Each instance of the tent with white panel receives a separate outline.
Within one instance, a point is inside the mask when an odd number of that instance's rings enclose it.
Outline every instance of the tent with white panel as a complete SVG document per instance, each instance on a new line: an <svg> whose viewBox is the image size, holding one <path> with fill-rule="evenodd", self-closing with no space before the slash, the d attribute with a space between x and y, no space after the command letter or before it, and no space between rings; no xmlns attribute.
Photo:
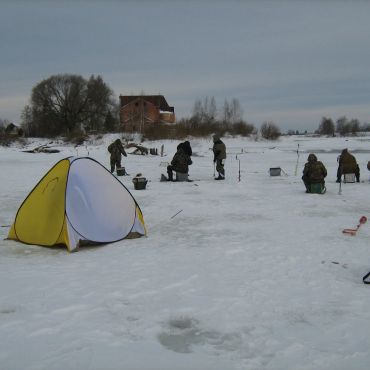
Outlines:
<svg viewBox="0 0 370 370"><path fill-rule="evenodd" d="M146 235L146 229L142 213L138 204L126 187L100 163L90 157L71 157L63 159L53 166L34 188L23 202L16 215L15 220L9 232L8 238L25 243L50 247L65 244L70 252L76 251L83 244L95 244L115 242L127 238L133 238Z"/></svg>

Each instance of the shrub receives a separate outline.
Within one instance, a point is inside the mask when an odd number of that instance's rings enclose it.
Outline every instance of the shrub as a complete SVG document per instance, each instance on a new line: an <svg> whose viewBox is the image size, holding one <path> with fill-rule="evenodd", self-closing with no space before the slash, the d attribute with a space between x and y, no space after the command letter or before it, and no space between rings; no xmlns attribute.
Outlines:
<svg viewBox="0 0 370 370"><path fill-rule="evenodd" d="M279 129L277 125L272 122L265 122L261 125L260 132L262 137L268 140L277 140L281 135L280 129Z"/></svg>

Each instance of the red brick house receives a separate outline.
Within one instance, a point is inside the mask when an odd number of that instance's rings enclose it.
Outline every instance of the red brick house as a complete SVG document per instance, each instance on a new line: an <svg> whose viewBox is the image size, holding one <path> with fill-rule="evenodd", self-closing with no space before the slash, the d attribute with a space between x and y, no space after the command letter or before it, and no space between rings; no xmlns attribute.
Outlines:
<svg viewBox="0 0 370 370"><path fill-rule="evenodd" d="M164 123L171 124L175 123L175 118L174 107L169 106L163 95L152 95L124 96L120 95L120 122L124 131L136 131L140 132L145 125L160 123Z"/></svg>

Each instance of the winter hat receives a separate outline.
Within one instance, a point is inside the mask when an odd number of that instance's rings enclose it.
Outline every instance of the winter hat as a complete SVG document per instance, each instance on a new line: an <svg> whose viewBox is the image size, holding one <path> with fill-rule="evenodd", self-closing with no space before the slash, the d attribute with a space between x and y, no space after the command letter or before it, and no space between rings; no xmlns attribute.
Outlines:
<svg viewBox="0 0 370 370"><path fill-rule="evenodd" d="M317 161L317 156L316 158L315 154L311 154L313 153L309 154L308 159L309 162L313 162Z"/></svg>
<svg viewBox="0 0 370 370"><path fill-rule="evenodd" d="M214 134L213 137L213 141L215 142L219 140L220 140L220 135L218 134Z"/></svg>

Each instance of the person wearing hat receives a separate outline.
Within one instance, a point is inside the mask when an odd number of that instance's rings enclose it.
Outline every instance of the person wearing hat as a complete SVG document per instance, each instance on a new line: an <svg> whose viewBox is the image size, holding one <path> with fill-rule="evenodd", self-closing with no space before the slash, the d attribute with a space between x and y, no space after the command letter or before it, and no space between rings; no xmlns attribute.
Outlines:
<svg viewBox="0 0 370 370"><path fill-rule="evenodd" d="M341 154L338 159L338 163L337 178L336 182L338 183L342 181L341 180L342 175L351 173L355 174L356 180L356 182L360 182L360 170L355 157L347 151L349 150L347 149L343 149Z"/></svg>
<svg viewBox="0 0 370 370"><path fill-rule="evenodd" d="M214 160L213 160L216 165L216 169L218 173L218 177L215 178L215 180L224 180L225 178L225 172L224 165L226 157L226 147L225 145L220 138L219 134L215 134L214 136L213 134L213 146Z"/></svg>
<svg viewBox="0 0 370 370"><path fill-rule="evenodd" d="M113 173L115 169L121 168L121 162L122 154L126 157L127 155L123 147L122 143L120 139L117 139L107 147L110 154L110 159L111 173Z"/></svg>
<svg viewBox="0 0 370 370"><path fill-rule="evenodd" d="M177 146L177 150L172 160L170 165L167 167L168 181L174 181L173 175L173 171L184 174L188 174L189 170L189 167L192 163L191 157L192 153L192 149L189 140L181 143Z"/></svg>
<svg viewBox="0 0 370 370"><path fill-rule="evenodd" d="M304 167L302 179L306 188L306 193L311 193L311 184L322 184L323 190L325 186L325 180L324 180L327 175L327 171L325 167L321 161L318 161L316 155L311 153L308 157L308 160Z"/></svg>

